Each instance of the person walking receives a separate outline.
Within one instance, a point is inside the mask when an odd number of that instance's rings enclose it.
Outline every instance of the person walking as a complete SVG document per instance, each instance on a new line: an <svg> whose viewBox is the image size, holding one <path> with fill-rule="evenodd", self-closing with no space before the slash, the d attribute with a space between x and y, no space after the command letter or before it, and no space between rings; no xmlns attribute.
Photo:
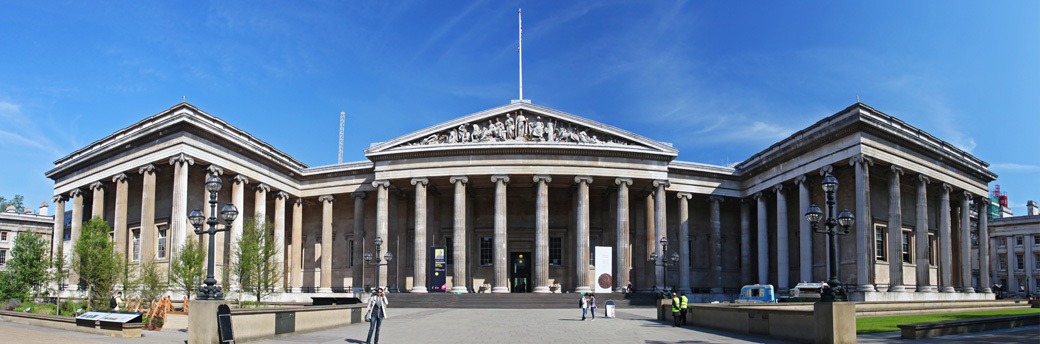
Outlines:
<svg viewBox="0 0 1040 344"><path fill-rule="evenodd" d="M581 297L579 305L582 310L582 321L585 321L587 317L588 307L588 302L587 297L583 294L579 297Z"/></svg>
<svg viewBox="0 0 1040 344"><path fill-rule="evenodd" d="M594 321L596 317L596 300L594 294L590 293L589 296L589 301L588 301L590 313L591 313L591 321Z"/></svg>
<svg viewBox="0 0 1040 344"><path fill-rule="evenodd" d="M117 292L110 300L110 307L112 311L121 311L121 305L123 304L122 297L122 292Z"/></svg>
<svg viewBox="0 0 1040 344"><path fill-rule="evenodd" d="M673 322L673 327L680 327L680 312L681 300L673 291L672 296L672 300Z"/></svg>
<svg viewBox="0 0 1040 344"><path fill-rule="evenodd" d="M375 335L375 343L379 343L379 333L382 321L387 317L385 309L388 304L388 301L382 288L377 288L376 293L369 299L365 317L370 319L370 327L366 343L369 344L373 343L373 330Z"/></svg>
<svg viewBox="0 0 1040 344"><path fill-rule="evenodd" d="M680 307L681 325L687 325L686 314L687 316L688 299L685 293L683 292L680 297Z"/></svg>

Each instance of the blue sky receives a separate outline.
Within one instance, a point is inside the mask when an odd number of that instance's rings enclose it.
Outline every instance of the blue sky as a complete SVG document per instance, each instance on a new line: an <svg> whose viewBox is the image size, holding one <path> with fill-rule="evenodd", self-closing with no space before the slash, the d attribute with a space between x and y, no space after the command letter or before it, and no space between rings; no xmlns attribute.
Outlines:
<svg viewBox="0 0 1040 344"><path fill-rule="evenodd" d="M57 158L181 101L182 97L312 166L336 163L339 111L348 112L345 161L364 160L363 148L437 123L504 104L517 97L517 7L524 8L524 96L536 103L619 127L653 139L673 143L680 151L679 160L718 164L738 162L799 130L860 100L976 155L991 164L1002 190L1008 192L1014 213L1023 214L1026 199L1040 200L1040 111L1036 105L1040 90L1040 3L1033 1L970 2L732 2L612 1L575 3L556 1L413 2L409 1L243 2L144 1L126 2L0 1L0 160L6 166L0 179L0 195L24 194L30 207L50 199L54 184L43 176Z"/></svg>

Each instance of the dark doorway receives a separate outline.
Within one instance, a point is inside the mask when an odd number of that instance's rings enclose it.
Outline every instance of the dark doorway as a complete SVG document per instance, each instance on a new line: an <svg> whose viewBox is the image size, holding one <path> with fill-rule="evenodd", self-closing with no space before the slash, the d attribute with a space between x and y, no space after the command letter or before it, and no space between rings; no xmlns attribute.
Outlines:
<svg viewBox="0 0 1040 344"><path fill-rule="evenodd" d="M531 286L531 256L529 252L512 252L510 255L510 284L511 292L515 293L530 292Z"/></svg>

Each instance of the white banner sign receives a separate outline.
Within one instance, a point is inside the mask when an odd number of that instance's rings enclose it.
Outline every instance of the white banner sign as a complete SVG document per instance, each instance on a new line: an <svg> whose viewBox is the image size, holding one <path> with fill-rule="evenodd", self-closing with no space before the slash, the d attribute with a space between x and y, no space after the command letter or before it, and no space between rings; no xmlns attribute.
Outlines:
<svg viewBox="0 0 1040 344"><path fill-rule="evenodd" d="M612 247L596 246L595 249L595 274L593 282L595 286L594 291L597 293L608 293L612 292L612 288L614 276L612 276Z"/></svg>

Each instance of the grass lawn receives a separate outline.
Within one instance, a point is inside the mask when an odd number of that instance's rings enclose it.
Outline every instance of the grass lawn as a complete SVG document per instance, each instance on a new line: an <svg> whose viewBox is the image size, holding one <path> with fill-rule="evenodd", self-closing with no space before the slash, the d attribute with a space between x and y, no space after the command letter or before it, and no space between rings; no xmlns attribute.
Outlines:
<svg viewBox="0 0 1040 344"><path fill-rule="evenodd" d="M897 325L933 322L1004 316L1028 314L1036 314L1040 315L1040 309L1026 308L1024 309L958 313L917 315L862 318L857 318L856 322L857 326L857 334L866 334L884 332L899 331Z"/></svg>

